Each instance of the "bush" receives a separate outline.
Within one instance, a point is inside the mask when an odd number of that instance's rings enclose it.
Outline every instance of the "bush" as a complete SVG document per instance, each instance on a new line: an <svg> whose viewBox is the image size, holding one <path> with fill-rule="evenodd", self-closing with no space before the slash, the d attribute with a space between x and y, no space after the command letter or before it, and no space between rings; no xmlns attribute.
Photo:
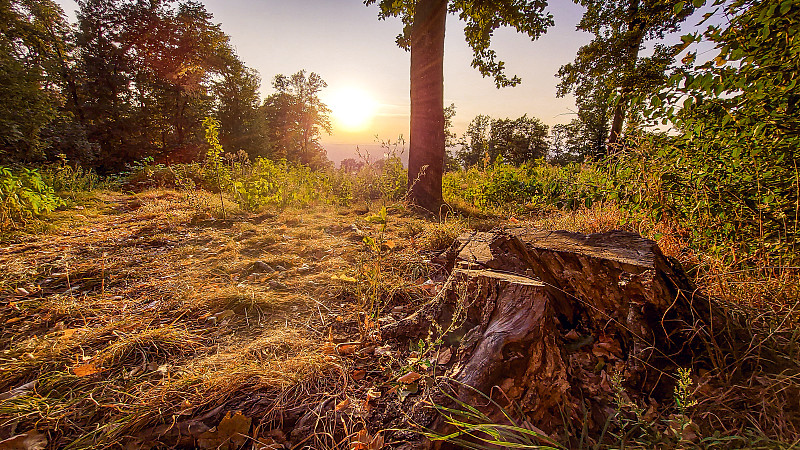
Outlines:
<svg viewBox="0 0 800 450"><path fill-rule="evenodd" d="M52 186L46 184L37 170L24 168L16 170L0 166L0 224L4 230L14 229L26 224L29 220L54 210L63 204L63 200L56 195Z"/></svg>
<svg viewBox="0 0 800 450"><path fill-rule="evenodd" d="M446 201L461 200L486 211L497 210L512 212L527 209L541 210L554 208L563 209L573 209L603 200L613 184L606 174L594 166L574 164L563 166L555 166L539 161L517 167L498 161L483 171L474 168L446 173L443 182L443 191Z"/></svg>
<svg viewBox="0 0 800 450"><path fill-rule="evenodd" d="M222 188L230 190L241 207L246 210L254 210L267 205L273 205L283 207L290 205L307 205L317 201L329 201L332 197L332 190L330 178L327 173L314 171L306 166L289 164L285 159L277 162L264 158L258 158L250 167L238 165L220 175ZM238 177L233 178L231 172L237 173Z"/></svg>

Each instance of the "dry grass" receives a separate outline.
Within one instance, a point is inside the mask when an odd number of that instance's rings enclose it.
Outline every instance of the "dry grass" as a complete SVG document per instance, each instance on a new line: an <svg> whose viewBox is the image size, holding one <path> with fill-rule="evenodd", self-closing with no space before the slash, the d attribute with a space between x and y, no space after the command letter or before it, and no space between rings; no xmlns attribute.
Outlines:
<svg viewBox="0 0 800 450"><path fill-rule="evenodd" d="M393 299L420 300L426 293L416 287L428 277L424 254L445 248L464 226L458 221L430 224L395 205L382 239L386 242L378 258L362 241L363 235L379 235L379 227L364 220L367 214L326 207L245 214L226 202L224 220L218 197L203 192L183 193L167 190L151 190L131 196L104 192L86 207L57 213L47 231L7 238L0 253L0 393L27 385L21 394L0 402L0 439L35 428L48 434L50 448L101 448L133 442L148 447L172 426L213 412L218 408L246 411L266 427L283 419L282 411L339 393L347 380L343 363L320 352L334 327L337 332L361 334L374 320L361 313L372 295L379 310ZM368 266L379 260L380 276L368 283ZM333 275L355 276L359 283L334 280Z"/></svg>
<svg viewBox="0 0 800 450"><path fill-rule="evenodd" d="M155 190L132 196L102 192L85 208L60 212L46 231L7 238L0 246L0 394L35 381L18 396L0 402L0 439L35 428L47 433L51 448L105 448L130 443L147 446L180 444L176 430L202 420L214 426L225 412L240 410L256 421L252 429L279 429L295 408L315 408L333 397L337 402L364 387L353 382L351 361L326 354L324 342L362 341L374 330L378 319L397 306L412 308L431 297L424 282L444 276L430 261L465 229L488 229L500 223L589 233L623 228L655 238L666 255L677 257L690 269L699 287L724 303L746 338L737 349L709 348L723 357L696 367L693 418L707 437L716 432L740 437L733 446L787 446L800 439L800 367L800 331L800 276L795 269L758 267L742 271L686 248L682 231L668 224L634 220L612 204L598 204L589 209L507 221L489 217L451 217L439 222L424 221L400 205L389 205L387 227L366 220L374 211L360 205L353 208L320 207L245 214L226 202L224 220L218 195ZM321 414L315 446L331 446L353 432L353 424L334 414L326 424ZM363 236L374 238L378 245L371 248L363 243Z"/></svg>

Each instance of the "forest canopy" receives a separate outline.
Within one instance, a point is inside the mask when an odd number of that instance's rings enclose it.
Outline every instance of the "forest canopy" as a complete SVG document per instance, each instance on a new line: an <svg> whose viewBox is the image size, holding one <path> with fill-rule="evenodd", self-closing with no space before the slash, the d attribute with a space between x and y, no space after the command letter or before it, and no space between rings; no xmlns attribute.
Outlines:
<svg viewBox="0 0 800 450"><path fill-rule="evenodd" d="M248 155L280 158L321 167L328 163L318 143L319 132L330 131L325 110L319 103L318 92L326 83L316 74L277 75L273 84L278 92L262 103L259 96L261 77L238 57L227 36L202 4L194 1L171 2L167 1L141 2L126 0L80 0L76 26L69 25L61 8L50 0L11 0L0 3L4 26L0 44L0 106L0 162L34 163L54 160L58 155L103 172L118 171L130 163L149 157L168 162L188 162L205 153L203 118L213 115L221 121L221 142L229 152L245 151ZM299 145L286 145L290 141Z"/></svg>

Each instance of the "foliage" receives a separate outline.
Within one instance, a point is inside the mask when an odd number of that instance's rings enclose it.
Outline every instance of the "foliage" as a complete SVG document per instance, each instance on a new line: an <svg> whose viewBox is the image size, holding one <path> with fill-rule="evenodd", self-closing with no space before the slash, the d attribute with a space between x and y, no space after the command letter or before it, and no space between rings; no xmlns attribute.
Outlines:
<svg viewBox="0 0 800 450"><path fill-rule="evenodd" d="M472 67L476 68L484 76L493 76L497 87L514 86L520 83L520 78L516 76L509 77L504 73L505 63L497 60L496 52L491 49L491 40L494 30L502 26L514 27L518 32L526 33L533 41L543 34L548 27L553 25L552 15L544 12L547 2L539 0L513 1L505 0L488 3L472 0L453 0L448 2L448 12L458 15L460 20L467 22L464 31L466 40L473 52ZM415 2L408 0L399 1L393 0L364 0L365 5L378 4L380 9L379 18L401 17L404 25L403 32L396 38L400 48L409 49Z"/></svg>
<svg viewBox="0 0 800 450"><path fill-rule="evenodd" d="M0 3L0 160L19 162L40 159L44 145L38 133L56 116L60 100L58 90L53 88L53 82L58 81L59 55L65 45L64 40L68 26L62 10L57 4L49 0L35 1L13 0Z"/></svg>
<svg viewBox="0 0 800 450"><path fill-rule="evenodd" d="M60 155L61 157L57 162L43 166L41 170L41 176L46 185L51 186L58 195L67 198L76 199L79 192L89 192L99 187L103 181L92 168L86 169L78 165L69 164L64 155Z"/></svg>
<svg viewBox="0 0 800 450"><path fill-rule="evenodd" d="M328 85L319 75L313 72L308 75L302 70L290 76L279 74L273 79L273 86L277 92L266 99L263 106L263 111L269 132L269 147L268 156L275 160L286 159L294 163L303 164L316 168L330 166L325 153L319 141L322 132L331 133L331 125L329 117L330 109L319 99L319 92Z"/></svg>
<svg viewBox="0 0 800 450"><path fill-rule="evenodd" d="M477 115L469 124L467 129L460 142L460 149L457 151L456 156L460 162L463 168L468 169L477 166L479 162L485 159L489 159L489 145L490 133L492 118L486 115Z"/></svg>
<svg viewBox="0 0 800 450"><path fill-rule="evenodd" d="M220 144L231 153L237 153L242 149L253 159L259 156L270 156L266 153L268 145L267 125L260 107L259 91L261 82L258 72L245 66L242 62L232 57L223 69L224 75L221 80L213 82L213 92L216 99L215 116L220 120Z"/></svg>
<svg viewBox="0 0 800 450"><path fill-rule="evenodd" d="M447 174L444 179L444 188L445 198L449 200L460 199L485 210L516 211L527 209L545 210L555 208L575 209L581 206L589 206L606 198L609 191L613 189L613 184L603 172L593 167L572 164L564 166L552 166L540 161L524 164L518 167L506 164L500 159L483 171L474 168Z"/></svg>
<svg viewBox="0 0 800 450"><path fill-rule="evenodd" d="M15 228L25 224L26 222L47 212L51 212L63 204L62 199L56 195L52 187L46 184L38 171L24 168L16 170L6 167L0 166L0 225L6 230Z"/></svg>
<svg viewBox="0 0 800 450"><path fill-rule="evenodd" d="M460 143L461 149L455 154L465 168L473 167L483 160L485 165L501 157L505 160L518 165L546 157L549 145L547 140L548 134L548 127L538 119L525 115L516 119L494 119L485 115L478 115L470 123Z"/></svg>
<svg viewBox="0 0 800 450"><path fill-rule="evenodd" d="M675 136L657 140L657 157L671 167L661 175L665 209L678 221L692 229L692 233L708 247L722 252L733 241L736 249L754 255L796 258L798 212L800 180L796 150L800 146L798 109L800 96L798 57L800 53L800 41L793 38L800 26L800 7L794 1L764 2L737 0L723 6L725 14L732 19L725 27L711 26L703 33L683 37L679 50L685 49L695 42L706 41L715 45L718 55L709 61L695 65L696 51L689 51L684 59L685 66L676 69L661 92L643 99L649 118L673 126L677 132Z"/></svg>
<svg viewBox="0 0 800 450"><path fill-rule="evenodd" d="M298 206L305 206L320 201L329 201L332 190L330 178L326 173L314 171L307 166L292 164L284 160L276 162L265 158L257 158L251 167L247 168L244 176L233 180L231 184L232 192L240 206L246 210L255 210L266 205L285 207L289 205Z"/></svg>
<svg viewBox="0 0 800 450"><path fill-rule="evenodd" d="M684 1L630 0L611 2L600 0L575 0L586 8L577 29L594 34L594 39L579 49L574 61L561 67L556 75L562 80L558 86L557 95L561 97L573 92L578 108L578 119L582 125L576 129L590 148L579 148L586 156L606 154L606 138L616 143L625 115L632 117L632 111L626 111L631 96L651 92L659 87L665 78L664 72L674 59L675 50L660 43L655 43L652 55L644 57L640 56L640 50L645 42L663 38L668 33L677 31L681 22L695 9L691 4L677 9L676 4L684 5Z"/></svg>

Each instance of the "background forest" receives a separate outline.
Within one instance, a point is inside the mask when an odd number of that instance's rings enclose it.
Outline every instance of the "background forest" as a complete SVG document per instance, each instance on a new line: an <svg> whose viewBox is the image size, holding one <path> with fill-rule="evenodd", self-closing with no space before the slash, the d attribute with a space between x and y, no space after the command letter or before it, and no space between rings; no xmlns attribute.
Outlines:
<svg viewBox="0 0 800 450"><path fill-rule="evenodd" d="M535 117L511 119L476 116L462 137L449 131L456 105L447 108L447 175L444 182L448 202L512 210L585 205L610 200L633 212L680 225L687 240L723 252L794 259L798 223L797 120L797 4L793 2L718 2L708 5L700 1L685 1L613 3L585 1L586 13L577 27L595 36L559 73L559 95L575 94L578 118L550 129ZM303 165L341 192L329 194L350 199L361 181L340 178L368 167L385 178L404 175L400 162L346 159L337 173L319 142L320 133L330 132L329 110L317 95L327 85L319 75L302 71L272 78L275 93L260 101L260 76L237 57L228 39L200 2L81 1L76 25L69 25L60 7L50 1L8 0L2 3L2 89L0 93L0 160L4 165L4 226L11 226L12 217L55 208L59 201L46 195L33 202L34 192L56 187L28 169L42 166L108 175L152 164L173 167L177 163L208 163L205 118L216 118L220 145L214 166L228 161L226 180L209 177L217 189L227 189L253 207L267 203L266 186L278 186L259 172L234 182L235 164L257 167L272 164L298 171ZM679 45L666 46L662 38L691 16L693 21L724 17L723 23L684 37ZM694 44L714 45L713 57L707 49L698 62ZM402 197L402 180L395 180L393 196ZM404 146L395 144L391 156L399 156ZM649 55L639 54L645 44L653 48ZM706 16L691 15L700 7Z"/></svg>

